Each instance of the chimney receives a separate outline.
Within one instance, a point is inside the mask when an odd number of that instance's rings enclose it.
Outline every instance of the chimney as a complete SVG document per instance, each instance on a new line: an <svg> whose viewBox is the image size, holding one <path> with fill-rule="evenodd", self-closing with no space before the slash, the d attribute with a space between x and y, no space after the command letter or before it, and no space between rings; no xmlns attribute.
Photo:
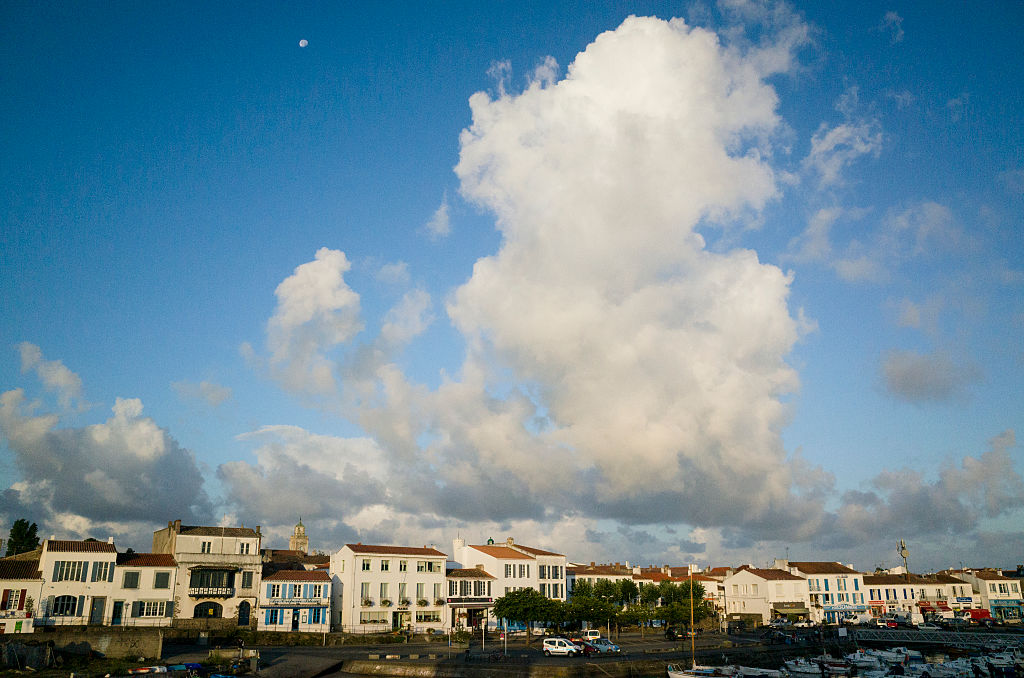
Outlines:
<svg viewBox="0 0 1024 678"><path fill-rule="evenodd" d="M514 544L514 540L513 537L508 537L506 541L507 545L511 546L512 545Z"/></svg>
<svg viewBox="0 0 1024 678"><path fill-rule="evenodd" d="M113 536L108 536L107 542L108 544L112 544L114 543L114 539Z"/></svg>
<svg viewBox="0 0 1024 678"><path fill-rule="evenodd" d="M591 567L594 567L595 565L595 561L591 561L590 564Z"/></svg>
<svg viewBox="0 0 1024 678"><path fill-rule="evenodd" d="M174 532L176 533L180 533L181 527L181 520L177 518L174 522Z"/></svg>

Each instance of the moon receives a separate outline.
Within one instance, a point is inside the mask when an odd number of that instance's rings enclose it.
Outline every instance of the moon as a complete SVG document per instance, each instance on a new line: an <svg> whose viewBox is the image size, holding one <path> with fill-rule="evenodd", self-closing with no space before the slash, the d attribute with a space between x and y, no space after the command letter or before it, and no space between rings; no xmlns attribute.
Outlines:
<svg viewBox="0 0 1024 678"><path fill-rule="evenodd" d="M308 41L305 39L301 39L299 42L299 46L303 48L304 48L308 45Z"/></svg>

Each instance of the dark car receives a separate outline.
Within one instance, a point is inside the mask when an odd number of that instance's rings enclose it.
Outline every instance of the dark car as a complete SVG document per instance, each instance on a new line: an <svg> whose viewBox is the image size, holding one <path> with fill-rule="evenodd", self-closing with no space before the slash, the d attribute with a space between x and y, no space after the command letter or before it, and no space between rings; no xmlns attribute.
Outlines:
<svg viewBox="0 0 1024 678"><path fill-rule="evenodd" d="M670 640L673 640L690 637L694 637L699 634L699 630L688 630L684 627L667 627L665 633L665 637Z"/></svg>

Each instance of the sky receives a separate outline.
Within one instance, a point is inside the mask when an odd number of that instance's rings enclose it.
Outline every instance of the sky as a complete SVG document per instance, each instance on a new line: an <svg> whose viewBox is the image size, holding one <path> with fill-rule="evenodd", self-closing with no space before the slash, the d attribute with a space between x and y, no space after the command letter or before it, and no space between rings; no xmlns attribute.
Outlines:
<svg viewBox="0 0 1024 678"><path fill-rule="evenodd" d="M175 518L194 524L261 526L265 547L282 548L300 517L315 548L326 552L352 542L451 547L451 539L515 541L564 553L570 561L762 566L775 558L838 560L866 570L901 564L895 546L905 538L914 572L961 565L1012 567L1024 560L1024 345L1024 102L1021 3L724 2L311 3L5 4L0 11L0 485L0 526L28 517L44 536L114 538L119 548L150 549L152 532Z"/></svg>

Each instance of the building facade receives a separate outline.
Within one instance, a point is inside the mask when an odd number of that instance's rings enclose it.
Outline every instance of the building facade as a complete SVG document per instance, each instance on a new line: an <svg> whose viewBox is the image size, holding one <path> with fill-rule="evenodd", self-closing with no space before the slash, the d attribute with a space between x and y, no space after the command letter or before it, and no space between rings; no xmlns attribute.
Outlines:
<svg viewBox="0 0 1024 678"><path fill-rule="evenodd" d="M98 625L109 624L113 607L111 603L115 593L115 573L117 552L111 538L108 542L46 539L42 542L39 563L42 581L35 622L35 626L78 625Z"/></svg>
<svg viewBox="0 0 1024 678"><path fill-rule="evenodd" d="M467 628L478 628L483 624L491 625L494 621L490 611L495 601L493 587L495 578L484 570L477 568L456 568L447 570L446 576L447 584L447 592L446 607L448 611L447 627L452 629Z"/></svg>
<svg viewBox="0 0 1024 678"><path fill-rule="evenodd" d="M330 629L331 577L326 571L280 570L263 578L258 621L258 630L275 631L324 633Z"/></svg>
<svg viewBox="0 0 1024 678"><path fill-rule="evenodd" d="M175 610L173 614L176 624L224 628L235 626L255 627L262 563L260 552L261 536L259 528L192 526L182 525L180 519L169 523L166 528L154 532L153 552L171 555L177 564L174 593Z"/></svg>
<svg viewBox="0 0 1024 678"><path fill-rule="evenodd" d="M9 634L32 633L34 629L33 613L39 600L42 586L42 574L39 568L39 560L24 560L2 559L0 563L0 634Z"/></svg>
<svg viewBox="0 0 1024 678"><path fill-rule="evenodd" d="M137 553L117 554L110 624L114 626L170 626L174 615L174 595L178 565L170 554Z"/></svg>
<svg viewBox="0 0 1024 678"><path fill-rule="evenodd" d="M735 571L724 579L725 598L724 602L726 615L730 618L758 620L760 624L765 624L776 618L783 617L793 621L809 618L811 612L808 585L807 580L784 570L744 567Z"/></svg>
<svg viewBox="0 0 1024 678"><path fill-rule="evenodd" d="M444 629L446 597L446 567L447 555L433 548L358 544L347 544L330 556L330 572L332 587L332 630L358 633L405 629L421 632Z"/></svg>
<svg viewBox="0 0 1024 678"><path fill-rule="evenodd" d="M837 623L844 617L851 614L866 614L869 609L863 579L863 574L845 565L835 562L809 561L792 561L775 559L774 569L782 569L807 579L810 602L811 620L820 623Z"/></svg>

